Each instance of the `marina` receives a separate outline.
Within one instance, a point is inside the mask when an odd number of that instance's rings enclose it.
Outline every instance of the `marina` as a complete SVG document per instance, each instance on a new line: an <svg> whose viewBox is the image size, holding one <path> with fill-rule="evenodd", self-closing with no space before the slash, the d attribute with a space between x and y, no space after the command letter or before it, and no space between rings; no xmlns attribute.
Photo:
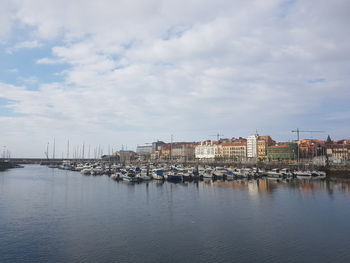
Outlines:
<svg viewBox="0 0 350 263"><path fill-rule="evenodd" d="M48 167L53 169L55 168L79 172L83 175L88 176L107 175L116 180L123 180L131 182L137 182L148 181L153 179L158 180L163 180L179 182L186 181L196 181L205 178L216 180L259 179L293 180L296 179L302 180L306 179L313 180L322 180L326 179L326 173L323 171L312 170L308 171L302 170L291 170L287 168L280 169L276 168L270 170L262 169L257 167L251 168L236 168L232 166L225 167L205 165L188 166L181 164L162 164L150 163L141 165L133 164L122 164L103 162L102 161L89 163L66 161L59 165L49 165Z"/></svg>

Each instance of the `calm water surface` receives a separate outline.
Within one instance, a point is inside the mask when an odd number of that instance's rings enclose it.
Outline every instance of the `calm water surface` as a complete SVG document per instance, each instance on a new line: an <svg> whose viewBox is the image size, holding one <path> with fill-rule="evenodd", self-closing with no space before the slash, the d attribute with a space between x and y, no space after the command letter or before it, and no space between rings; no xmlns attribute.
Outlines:
<svg viewBox="0 0 350 263"><path fill-rule="evenodd" d="M204 182L179 184L154 182L135 184L113 181L108 176L87 177L75 172L65 171L38 166L27 166L22 169L15 169L0 173L0 262L7 262L350 262L350 184L345 182L309 182L279 183L265 180L245 182Z"/></svg>

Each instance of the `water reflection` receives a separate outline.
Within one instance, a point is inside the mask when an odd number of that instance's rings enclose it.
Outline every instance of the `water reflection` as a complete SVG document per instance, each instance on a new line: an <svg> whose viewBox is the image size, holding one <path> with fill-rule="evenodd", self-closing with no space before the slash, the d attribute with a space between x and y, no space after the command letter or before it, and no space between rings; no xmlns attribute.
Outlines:
<svg viewBox="0 0 350 263"><path fill-rule="evenodd" d="M280 189L286 189L297 190L302 193L305 194L317 192L325 192L332 196L334 192L341 192L346 194L350 194L350 180L341 179L323 180L281 180L279 181L266 179L250 180L244 180L218 181L213 180L209 179L206 179L201 182L208 186L216 187L231 188L237 190L243 190L248 191L250 195L255 196L266 194L272 194Z"/></svg>
<svg viewBox="0 0 350 263"><path fill-rule="evenodd" d="M170 182L159 180L155 180L143 183L135 183L119 181L117 183L126 184L132 186L141 185L145 185L148 193L149 189L149 185L154 185L158 187L165 187L170 185L170 192L172 189L172 185L177 185L183 187L187 187L194 185L198 190L200 186L204 187L208 187L231 188L237 190L247 191L251 197L257 197L260 195L272 195L276 192L282 189L293 190L298 192L301 194L313 194L316 192L324 192L331 196L336 192L342 192L340 193L350 194L350 180L342 179L320 180L274 180L264 179L248 180L244 179L232 180L213 180L205 177L203 180L190 182L189 181L181 182Z"/></svg>
<svg viewBox="0 0 350 263"><path fill-rule="evenodd" d="M281 181L263 179L222 181L205 180L180 183L157 181L134 183L113 180L106 176L87 177L75 172L48 169L41 166L28 166L24 169L12 170L0 174L0 261L9 262L148 262L232 262L233 257L237 262L254 262L258 258L260 262L326 262L350 262L350 255L345 244L349 243L350 231L348 227L350 216L349 210L343 208L349 206L350 180L301 181L297 180Z"/></svg>

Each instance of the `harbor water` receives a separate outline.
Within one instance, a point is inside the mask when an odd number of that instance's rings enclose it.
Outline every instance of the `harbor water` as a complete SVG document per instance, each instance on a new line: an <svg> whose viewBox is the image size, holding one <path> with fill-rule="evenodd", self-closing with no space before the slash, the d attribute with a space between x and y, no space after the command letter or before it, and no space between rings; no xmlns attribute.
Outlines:
<svg viewBox="0 0 350 263"><path fill-rule="evenodd" d="M300 181L282 182L266 180L208 181L176 183L154 181L139 183L116 182L107 176L83 176L77 172L60 170L37 165L28 165L21 169L12 169L0 173L0 262L261 262L350 262L350 182L342 181Z"/></svg>

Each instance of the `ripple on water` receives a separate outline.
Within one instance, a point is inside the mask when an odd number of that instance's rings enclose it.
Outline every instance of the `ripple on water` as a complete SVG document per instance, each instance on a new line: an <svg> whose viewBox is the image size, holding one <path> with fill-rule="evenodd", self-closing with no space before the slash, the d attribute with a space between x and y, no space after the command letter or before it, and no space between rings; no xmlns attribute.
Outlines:
<svg viewBox="0 0 350 263"><path fill-rule="evenodd" d="M350 190L349 183L338 182L303 182L281 183L264 180L257 181L207 182L179 184L154 182L138 184L129 184L122 182L115 182L106 176L94 177L84 177L78 173L37 166L27 166L22 169L15 169L0 173L0 249L1 261L10 262L189 262L350 262L350 254L344 245L350 243L350 231L348 225L350 217L349 205L350 201Z"/></svg>

